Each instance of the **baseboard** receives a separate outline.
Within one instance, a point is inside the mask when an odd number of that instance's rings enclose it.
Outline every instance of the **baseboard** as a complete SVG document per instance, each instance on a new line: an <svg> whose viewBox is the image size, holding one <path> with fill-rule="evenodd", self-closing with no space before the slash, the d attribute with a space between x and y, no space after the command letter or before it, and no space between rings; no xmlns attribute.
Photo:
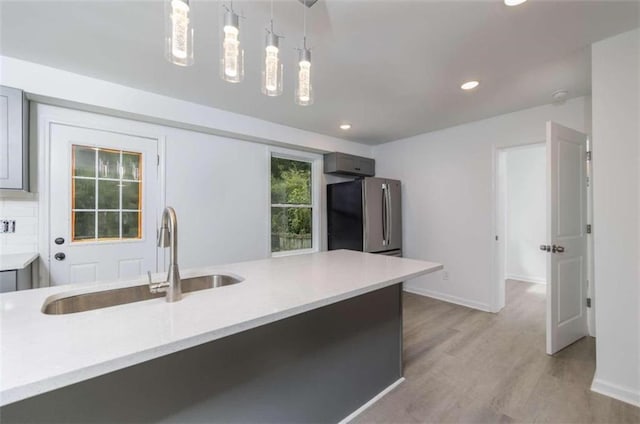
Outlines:
<svg viewBox="0 0 640 424"><path fill-rule="evenodd" d="M640 391L610 383L598 378L596 374L592 382L591 390L595 392L621 401L635 406L640 407Z"/></svg>
<svg viewBox="0 0 640 424"><path fill-rule="evenodd" d="M506 275L505 278L506 279L516 280L525 282L529 283L542 284L546 284L546 279L542 278L526 276L519 275L515 275L511 274L512 275Z"/></svg>
<svg viewBox="0 0 640 424"><path fill-rule="evenodd" d="M487 304L447 294L437 292L426 289L420 288L409 287L405 286L404 291L415 294L433 298L447 302L487 312L492 312L491 307Z"/></svg>
<svg viewBox="0 0 640 424"><path fill-rule="evenodd" d="M344 424L348 423L375 403L400 384L406 380L402 377L396 381L386 388L363 405L355 411L349 415L339 422L339 424Z"/></svg>

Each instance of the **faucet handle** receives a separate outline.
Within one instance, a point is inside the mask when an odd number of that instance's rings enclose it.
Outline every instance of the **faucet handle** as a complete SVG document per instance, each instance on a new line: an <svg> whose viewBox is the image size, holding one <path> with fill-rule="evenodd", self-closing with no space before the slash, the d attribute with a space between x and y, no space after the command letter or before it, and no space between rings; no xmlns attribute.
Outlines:
<svg viewBox="0 0 640 424"><path fill-rule="evenodd" d="M150 292L153 293L165 292L168 286L168 282L162 282L154 283L152 280L151 273L149 270L147 273L149 284Z"/></svg>

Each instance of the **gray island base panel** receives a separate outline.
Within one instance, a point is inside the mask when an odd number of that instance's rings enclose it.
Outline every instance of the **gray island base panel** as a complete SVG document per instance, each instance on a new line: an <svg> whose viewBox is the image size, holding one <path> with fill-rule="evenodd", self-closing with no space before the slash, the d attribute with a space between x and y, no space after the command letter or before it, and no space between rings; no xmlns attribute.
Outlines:
<svg viewBox="0 0 640 424"><path fill-rule="evenodd" d="M401 284L388 287L249 330L4 406L0 410L2 423L24 422L37 423L151 422L172 423L206 422L279 423L335 423L346 417L402 377L402 321Z"/></svg>

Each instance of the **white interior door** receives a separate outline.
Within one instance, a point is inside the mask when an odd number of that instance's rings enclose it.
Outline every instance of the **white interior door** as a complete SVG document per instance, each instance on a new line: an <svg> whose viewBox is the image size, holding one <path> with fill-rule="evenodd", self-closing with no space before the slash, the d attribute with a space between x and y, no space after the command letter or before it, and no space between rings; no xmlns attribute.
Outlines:
<svg viewBox="0 0 640 424"><path fill-rule="evenodd" d="M587 238L586 234L587 202L586 167L587 135L551 122L547 122L547 179L548 185L547 221L548 237L547 280L548 284L547 299L547 354L553 354L588 334L586 302L587 292Z"/></svg>
<svg viewBox="0 0 640 424"><path fill-rule="evenodd" d="M157 140L118 133L53 123L50 127L50 249L49 268L51 285L55 285L132 278L143 274L148 270L157 271L156 224L159 185L157 171Z"/></svg>

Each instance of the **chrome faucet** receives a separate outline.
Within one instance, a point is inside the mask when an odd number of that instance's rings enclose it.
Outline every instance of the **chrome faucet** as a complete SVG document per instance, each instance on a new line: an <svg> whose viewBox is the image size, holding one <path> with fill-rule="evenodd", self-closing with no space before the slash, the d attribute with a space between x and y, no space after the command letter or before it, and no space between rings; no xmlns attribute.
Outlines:
<svg viewBox="0 0 640 424"><path fill-rule="evenodd" d="M170 247L170 262L166 281L157 283L152 283L150 271L148 274L150 290L154 293L161 292L166 292L166 302L175 302L181 300L182 296L181 285L181 281L178 264L178 244L177 217L175 211L172 207L166 207L163 212L162 217L161 224L158 235L158 247Z"/></svg>

